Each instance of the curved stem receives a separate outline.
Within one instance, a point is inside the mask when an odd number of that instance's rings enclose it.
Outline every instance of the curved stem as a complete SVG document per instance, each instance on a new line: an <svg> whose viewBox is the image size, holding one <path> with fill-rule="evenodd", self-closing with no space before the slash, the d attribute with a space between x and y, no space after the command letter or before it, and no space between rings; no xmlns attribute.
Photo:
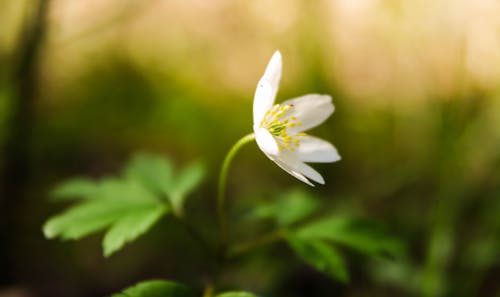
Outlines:
<svg viewBox="0 0 500 297"><path fill-rule="evenodd" d="M234 144L227 154L225 158L220 172L218 185L217 206L217 211L219 223L220 233L222 245L225 245L227 238L227 228L225 212L225 191L228 172L231 162L237 152L241 147L247 143L252 141L255 139L255 135L252 133L243 137Z"/></svg>

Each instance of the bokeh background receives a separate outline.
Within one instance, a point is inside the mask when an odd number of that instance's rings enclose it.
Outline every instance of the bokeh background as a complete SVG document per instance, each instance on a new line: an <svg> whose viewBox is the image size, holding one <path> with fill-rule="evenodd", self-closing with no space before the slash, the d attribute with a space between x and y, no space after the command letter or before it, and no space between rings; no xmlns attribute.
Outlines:
<svg viewBox="0 0 500 297"><path fill-rule="evenodd" d="M270 265L258 254L236 264L231 279L236 286L271 296L499 296L500 198L500 3L495 0L279 0L275 1L125 0L0 0L0 165L2 172L0 199L0 296L104 296L146 278L168 278L199 286L203 257L182 230L166 219L148 234L107 260L102 257L98 235L78 242L47 241L40 230L44 221L64 207L47 201L48 193L56 184L73 176L97 177L117 173L135 151L155 152L170 158L179 166L195 159L206 162L209 174L201 188L189 199L187 214L207 225L215 225L214 203L216 176L225 153L238 138L251 131L251 114L254 89L272 53L279 48L283 56L284 70L278 101L311 92L332 94L336 113L312 133L334 142L343 159L337 163L314 166L326 177L326 185L310 189L279 169L251 144L237 156L229 181L229 195L233 209L297 188L317 197L326 208L379 222L407 245L405 258L378 264L353 254L348 257L352 280L347 285L333 282L297 261L292 267L285 266L294 256L283 246L261 252L285 258Z"/></svg>

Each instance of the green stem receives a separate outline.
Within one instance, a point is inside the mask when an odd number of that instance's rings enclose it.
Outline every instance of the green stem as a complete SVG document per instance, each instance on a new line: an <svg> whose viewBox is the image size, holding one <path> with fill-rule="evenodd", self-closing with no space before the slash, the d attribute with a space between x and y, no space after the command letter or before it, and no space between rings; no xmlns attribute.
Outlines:
<svg viewBox="0 0 500 297"><path fill-rule="evenodd" d="M275 231L254 239L235 245L228 253L228 257L236 257L247 252L259 247L270 244L282 239L285 235L286 230L280 229Z"/></svg>
<svg viewBox="0 0 500 297"><path fill-rule="evenodd" d="M214 252L207 241L204 238L200 232L188 221L183 218L179 217L175 217L185 230L191 237L192 239L198 243L201 249L205 252L207 256L210 256L214 254Z"/></svg>
<svg viewBox="0 0 500 297"><path fill-rule="evenodd" d="M214 288L212 284L208 284L205 288L203 293L203 297L212 297L213 295Z"/></svg>
<svg viewBox="0 0 500 297"><path fill-rule="evenodd" d="M219 223L221 242L223 246L226 244L227 238L227 226L225 212L225 205L226 201L225 196L225 191L228 172L231 162L238 150L244 145L254 140L256 136L252 133L243 137L234 144L227 154L223 162L219 177L218 189L217 202L217 211Z"/></svg>

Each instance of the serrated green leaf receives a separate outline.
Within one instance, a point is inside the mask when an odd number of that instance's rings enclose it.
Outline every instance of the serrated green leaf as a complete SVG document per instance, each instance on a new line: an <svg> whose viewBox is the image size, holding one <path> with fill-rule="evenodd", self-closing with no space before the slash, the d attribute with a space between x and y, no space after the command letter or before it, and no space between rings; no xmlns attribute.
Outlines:
<svg viewBox="0 0 500 297"><path fill-rule="evenodd" d="M389 237L373 224L361 223L351 218L343 217L329 217L311 223L299 229L294 233L299 237L305 239L322 239L341 244L371 256L380 256L384 254L397 255L402 252L402 247L401 243L393 238Z"/></svg>
<svg viewBox="0 0 500 297"><path fill-rule="evenodd" d="M95 193L96 199L109 200L118 201L126 203L130 202L151 203L157 203L161 201L151 192L146 189L143 185L138 182L134 180L121 179L113 178L106 178L99 183L99 187L97 192Z"/></svg>
<svg viewBox="0 0 500 297"><path fill-rule="evenodd" d="M182 170L179 174L175 180L175 182L169 191L169 197L171 202L173 206L176 210L181 212L184 201L188 194L197 187L202 180L205 174L205 169L202 163L196 162L189 165Z"/></svg>
<svg viewBox="0 0 500 297"><path fill-rule="evenodd" d="M63 239L79 239L87 235L100 231L108 226L123 215L123 213L130 209L130 206L110 201L96 201L92 200L92 201L82 203L73 207L59 215L57 215L51 218L44 224L43 229L44 235L48 238L53 238L59 236Z"/></svg>
<svg viewBox="0 0 500 297"><path fill-rule="evenodd" d="M90 234L109 228L103 240L103 247L105 256L109 256L121 248L126 243L135 239L152 227L161 216L169 211L171 206L175 209L177 214L181 214L183 201L187 195L201 180L204 174L204 167L199 163L194 163L183 170L178 176L174 178L172 164L163 157L150 154L137 154L129 163L124 171L122 178L103 178L98 184L85 179L75 179L58 187L53 194L60 199L67 199L75 196L86 199L63 213L49 219L42 228L47 238L59 237L63 239L79 239ZM166 206L161 196L167 197L172 205Z"/></svg>
<svg viewBox="0 0 500 297"><path fill-rule="evenodd" d="M239 291L237 292L228 292L216 295L216 297L257 297L257 296L251 293Z"/></svg>
<svg viewBox="0 0 500 297"><path fill-rule="evenodd" d="M44 234L48 238L59 237L63 239L78 239L109 227L108 233L103 242L104 252L107 257L124 246L125 243L135 239L146 231L164 214L168 211L167 205L163 204L149 191L136 181L110 178L101 181L92 195L92 199L85 200L62 213L49 219L43 227Z"/></svg>
<svg viewBox="0 0 500 297"><path fill-rule="evenodd" d="M201 181L204 176L205 170L203 164L196 162L186 167L176 176L174 176L173 167L171 163L163 157L150 154L137 154L127 166L125 174L128 178L139 181L147 188L156 193L166 196L172 205L176 214L181 214L184 201L187 196Z"/></svg>
<svg viewBox="0 0 500 297"><path fill-rule="evenodd" d="M140 153L135 155L126 167L125 174L128 178L136 180L142 183L144 186L152 191L162 195L168 195L174 183L173 167L170 161L163 157L151 154Z"/></svg>
<svg viewBox="0 0 500 297"><path fill-rule="evenodd" d="M132 287L126 289L121 293L115 294L110 297L195 297L196 295L188 288L180 284L168 281L152 280L154 281L147 281L141 282Z"/></svg>
<svg viewBox="0 0 500 297"><path fill-rule="evenodd" d="M331 277L342 282L347 282L349 278L346 266L341 255L339 253L334 247L320 240L304 240L298 237L288 236L287 240L295 252L306 262L320 271L325 273Z"/></svg>
<svg viewBox="0 0 500 297"><path fill-rule="evenodd" d="M106 233L103 242L103 248L105 257L108 257L115 252L122 248L125 243L134 240L141 235L150 229L168 210L165 205L155 206L154 206L135 211L129 215L120 217Z"/></svg>
<svg viewBox="0 0 500 297"><path fill-rule="evenodd" d="M98 188L97 183L89 179L85 178L74 178L63 183L58 186L50 193L52 200L57 201L67 200L71 199L80 198L91 198Z"/></svg>

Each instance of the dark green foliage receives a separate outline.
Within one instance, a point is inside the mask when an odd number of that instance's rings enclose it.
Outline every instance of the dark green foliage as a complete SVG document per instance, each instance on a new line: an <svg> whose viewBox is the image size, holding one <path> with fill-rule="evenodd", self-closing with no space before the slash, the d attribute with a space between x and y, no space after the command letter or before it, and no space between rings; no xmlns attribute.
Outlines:
<svg viewBox="0 0 500 297"><path fill-rule="evenodd" d="M257 297L256 295L246 292L228 292L224 293L221 294L215 296L217 297Z"/></svg>
<svg viewBox="0 0 500 297"><path fill-rule="evenodd" d="M168 281L158 280L154 280L152 281L147 281L141 282L132 287L126 289L121 293L112 295L111 297L195 297L197 296L186 287L180 284Z"/></svg>
<svg viewBox="0 0 500 297"><path fill-rule="evenodd" d="M296 233L297 236L304 239L320 239L343 245L358 251L367 255L376 257L381 256L393 256L401 254L403 248L400 242L388 236L377 226L371 223L365 222L361 222L352 218L347 217L331 216L310 223L298 229Z"/></svg>
<svg viewBox="0 0 500 297"><path fill-rule="evenodd" d="M288 230L286 237L287 241L298 256L312 266L333 278L342 282L347 282L349 278L346 265L344 262L343 257L335 247L336 245L355 250L370 257L379 258L385 256L397 256L401 254L403 249L400 242L388 236L372 223L364 222L362 223L350 217L334 216L319 219L298 227Z"/></svg>
<svg viewBox="0 0 500 297"><path fill-rule="evenodd" d="M299 256L306 262L320 271L325 273L334 279L336 279L342 282L347 282L349 278L346 266L342 257L338 251L332 246L320 240L308 240L298 237L289 235L287 239L290 245L297 254Z"/></svg>
<svg viewBox="0 0 500 297"><path fill-rule="evenodd" d="M299 190L293 190L276 199L264 204L259 205L244 218L248 220L267 219L273 220L276 224L290 246L299 257L316 269L341 282L347 282L349 278L347 267L341 254L336 246L354 250L369 257L379 258L394 257L401 255L403 251L401 242L389 236L378 226L372 223L358 220L349 216L333 215L312 219L319 208L318 198Z"/></svg>

